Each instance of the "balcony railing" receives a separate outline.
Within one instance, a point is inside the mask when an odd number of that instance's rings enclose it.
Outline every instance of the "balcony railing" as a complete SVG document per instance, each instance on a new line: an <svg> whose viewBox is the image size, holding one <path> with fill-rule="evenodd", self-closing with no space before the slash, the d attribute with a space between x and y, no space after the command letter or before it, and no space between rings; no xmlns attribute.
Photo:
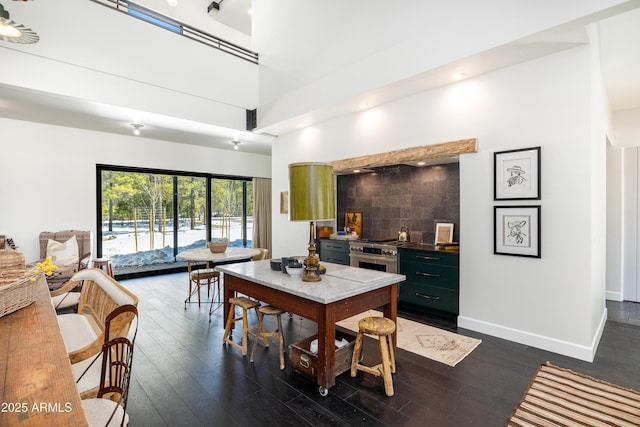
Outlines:
<svg viewBox="0 0 640 427"><path fill-rule="evenodd" d="M180 22L150 9L145 8L133 2L125 0L90 0L92 1L120 12L152 24L181 35L189 39L199 42L247 61L257 64L259 59L257 53L225 40Z"/></svg>

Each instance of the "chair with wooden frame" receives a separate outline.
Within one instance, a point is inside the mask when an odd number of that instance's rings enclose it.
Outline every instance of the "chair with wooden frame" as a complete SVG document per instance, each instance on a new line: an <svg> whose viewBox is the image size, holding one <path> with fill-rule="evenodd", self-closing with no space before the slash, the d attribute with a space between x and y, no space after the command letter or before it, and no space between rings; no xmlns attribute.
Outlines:
<svg viewBox="0 0 640 427"><path fill-rule="evenodd" d="M76 273L70 281L83 282L77 313L57 315L57 319L63 340L72 364L72 370L77 379L83 373L96 355L100 353L104 342L114 337L126 335L134 318L127 312L111 321L109 335L107 335L106 320L109 314L118 307L129 304L137 307L138 297L100 269L89 268ZM78 388L82 398L95 397L98 391L97 377L99 373L94 366L92 375L85 375L82 381L77 382Z"/></svg>
<svg viewBox="0 0 640 427"><path fill-rule="evenodd" d="M59 288L64 284L77 272L90 267L92 255L93 235L91 231L77 230L64 230L55 232L41 232L39 235L39 246L40 250L39 257L39 261L44 261L47 256L47 249L49 240L62 243L66 242L75 236L77 242L79 259L77 264L66 267L62 267L58 264L59 269L51 277L47 277L47 282L51 291Z"/></svg>
<svg viewBox="0 0 640 427"><path fill-rule="evenodd" d="M269 250L265 248L253 248L260 251L260 253L252 257L252 259L253 261L264 260L269 258Z"/></svg>
<svg viewBox="0 0 640 427"><path fill-rule="evenodd" d="M207 285L207 297L210 297L212 282L218 288L214 290L214 294L211 303L220 302L221 292L221 280L220 272L214 268L209 268L209 264L207 263L204 268L192 268L191 262L188 264L189 284L189 297L184 302L186 311L187 303L192 303L191 298L196 292L198 298L197 302L199 307L201 303L201 287Z"/></svg>
<svg viewBox="0 0 640 427"><path fill-rule="evenodd" d="M108 426L114 421L120 420L118 424L122 426L128 425L128 416L126 412L133 358L134 345L137 333L138 321L132 331L126 336L118 336L111 339L106 339L111 335L110 326L112 320L122 315L137 319L138 313L137 308L132 305L124 305L118 307L107 316L105 330L105 342L102 348L102 352L94 359L92 364L100 360L101 367L97 397L82 400L82 405L90 426ZM83 375L90 370L88 366ZM131 340L127 337L132 334Z"/></svg>

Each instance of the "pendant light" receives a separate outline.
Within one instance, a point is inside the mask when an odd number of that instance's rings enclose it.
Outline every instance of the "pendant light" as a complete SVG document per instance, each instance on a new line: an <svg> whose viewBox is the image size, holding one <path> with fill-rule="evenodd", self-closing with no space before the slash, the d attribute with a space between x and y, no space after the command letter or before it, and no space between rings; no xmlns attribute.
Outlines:
<svg viewBox="0 0 640 427"><path fill-rule="evenodd" d="M0 4L0 40L2 41L25 44L32 44L39 41L39 36L32 30L21 24L19 24L10 19L9 12L5 10L2 4Z"/></svg>

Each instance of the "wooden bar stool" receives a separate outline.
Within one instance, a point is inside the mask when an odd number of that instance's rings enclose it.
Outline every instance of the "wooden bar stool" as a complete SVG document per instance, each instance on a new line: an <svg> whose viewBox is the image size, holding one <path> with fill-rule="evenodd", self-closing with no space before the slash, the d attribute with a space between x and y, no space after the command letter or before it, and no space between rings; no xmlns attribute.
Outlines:
<svg viewBox="0 0 640 427"><path fill-rule="evenodd" d="M395 371L395 361L393 345L390 335L394 333L396 326L394 322L390 319L382 317L365 317L358 322L359 331L356 338L351 366L351 377L355 377L358 370L383 377L386 396L393 396L394 394L392 375ZM371 367L360 364L362 350L363 338L365 334L374 335L378 336L382 362L379 364Z"/></svg>
<svg viewBox="0 0 640 427"><path fill-rule="evenodd" d="M243 356L246 356L248 347L248 335L252 335L257 340L259 333L254 331L258 330L260 333L264 333L260 315L258 310L260 306L260 302L244 297L233 297L229 299L230 307L223 337L223 344L227 343L241 350ZM242 344L240 345L232 341L232 325L241 320L242 322ZM248 322L248 310L254 309L258 318L258 324L249 327ZM236 305L242 309L242 316L235 318L235 311ZM268 346L267 338L262 336L265 346Z"/></svg>
<svg viewBox="0 0 640 427"><path fill-rule="evenodd" d="M279 343L279 348L280 370L284 369L285 365L284 356L284 339L282 333L282 328L281 315L285 312L279 308L269 305L265 306L261 306L258 310L259 322L263 327L261 331L257 333L257 337L254 341L250 360L253 364L255 353L257 348L258 338L262 338L266 343L265 347L268 347L268 338L271 337L277 338ZM277 319L277 329L273 331L267 332L264 329L263 316L274 315Z"/></svg>
<svg viewBox="0 0 640 427"><path fill-rule="evenodd" d="M96 268L103 269L106 273L108 275L113 278L114 277L112 265L112 261L110 258L106 257L103 257L99 258L95 258L93 261L93 267Z"/></svg>

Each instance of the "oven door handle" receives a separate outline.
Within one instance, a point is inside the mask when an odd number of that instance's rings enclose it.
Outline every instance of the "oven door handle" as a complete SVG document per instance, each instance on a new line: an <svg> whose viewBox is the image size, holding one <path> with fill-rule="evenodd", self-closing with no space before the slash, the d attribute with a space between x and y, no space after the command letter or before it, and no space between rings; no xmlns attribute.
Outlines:
<svg viewBox="0 0 640 427"><path fill-rule="evenodd" d="M397 260L395 257L382 255L377 255L362 253L350 253L350 258L352 259L371 261L378 264L383 263L394 262Z"/></svg>

